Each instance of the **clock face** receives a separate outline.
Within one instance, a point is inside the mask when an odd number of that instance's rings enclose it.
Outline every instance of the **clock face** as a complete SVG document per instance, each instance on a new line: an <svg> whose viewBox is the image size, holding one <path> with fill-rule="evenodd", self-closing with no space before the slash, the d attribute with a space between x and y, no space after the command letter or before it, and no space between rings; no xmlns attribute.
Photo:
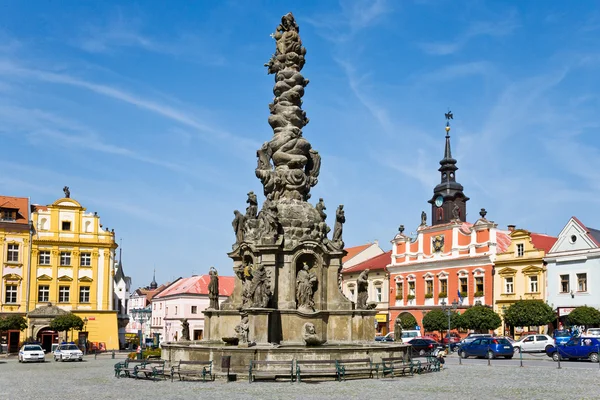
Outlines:
<svg viewBox="0 0 600 400"><path fill-rule="evenodd" d="M443 203L443 198L442 196L438 196L435 200L435 204L437 207L441 207Z"/></svg>

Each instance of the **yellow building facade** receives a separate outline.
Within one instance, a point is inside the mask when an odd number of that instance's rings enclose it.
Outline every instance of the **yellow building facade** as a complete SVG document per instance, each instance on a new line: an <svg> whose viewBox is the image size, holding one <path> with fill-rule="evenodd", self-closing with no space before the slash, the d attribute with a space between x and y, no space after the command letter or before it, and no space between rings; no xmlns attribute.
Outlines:
<svg viewBox="0 0 600 400"><path fill-rule="evenodd" d="M28 327L26 336L40 341L45 348L59 340L58 334L50 330L48 324L54 316L69 311L81 317L85 323L83 331L70 333L68 338L81 344L88 343L103 343L106 349L119 349L117 318L117 311L114 310L113 303L115 251L117 247L114 236L114 232L102 227L99 216L95 213L88 212L79 202L69 197L68 188L64 188L66 196L47 206L32 205L31 219L33 228L31 255L31 275L28 285L30 296L30 303L28 309Z"/></svg>
<svg viewBox="0 0 600 400"><path fill-rule="evenodd" d="M494 311L503 317L504 311L518 300L546 300L546 270L543 258L557 239L553 237L534 233L521 229L515 229L513 225L509 227L511 242L506 251L498 254L495 263L494 286ZM521 332L509 332L507 327L503 324L497 331L498 334L518 337Z"/></svg>

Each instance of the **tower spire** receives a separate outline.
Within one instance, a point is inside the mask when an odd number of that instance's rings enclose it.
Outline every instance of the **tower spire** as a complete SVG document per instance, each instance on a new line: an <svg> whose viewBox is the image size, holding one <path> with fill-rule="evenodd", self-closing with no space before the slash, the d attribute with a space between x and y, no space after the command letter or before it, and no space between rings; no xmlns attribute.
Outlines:
<svg viewBox="0 0 600 400"><path fill-rule="evenodd" d="M153 279L150 285L150 289L157 289L158 286L155 278L155 268L153 271Z"/></svg>

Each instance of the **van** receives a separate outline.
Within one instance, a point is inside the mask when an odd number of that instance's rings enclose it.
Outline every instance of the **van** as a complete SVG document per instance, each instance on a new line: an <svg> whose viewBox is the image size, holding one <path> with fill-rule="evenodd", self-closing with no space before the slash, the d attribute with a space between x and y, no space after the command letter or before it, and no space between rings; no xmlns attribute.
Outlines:
<svg viewBox="0 0 600 400"><path fill-rule="evenodd" d="M418 338L422 337L421 332L420 330L403 330L402 333L402 341L403 343L407 343L411 341L413 339L418 337Z"/></svg>

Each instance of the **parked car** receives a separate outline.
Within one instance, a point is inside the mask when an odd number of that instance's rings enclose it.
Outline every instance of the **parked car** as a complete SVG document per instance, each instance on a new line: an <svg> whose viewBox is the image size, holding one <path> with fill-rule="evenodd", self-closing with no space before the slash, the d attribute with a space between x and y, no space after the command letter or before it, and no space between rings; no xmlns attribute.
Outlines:
<svg viewBox="0 0 600 400"><path fill-rule="evenodd" d="M442 343L447 345L448 344L455 344L460 342L461 340L461 338L459 334L455 332L451 332L449 337L447 333L443 338L443 339Z"/></svg>
<svg viewBox="0 0 600 400"><path fill-rule="evenodd" d="M462 345L459 350L459 356L462 358L466 358L470 356L493 358L500 356L502 356L508 359L513 358L514 349L510 342L507 339L498 337L478 337L468 343Z"/></svg>
<svg viewBox="0 0 600 400"><path fill-rule="evenodd" d="M77 360L82 362L83 356L83 352L73 343L67 343L63 344L60 344L57 348L54 353L54 361Z"/></svg>
<svg viewBox="0 0 600 400"><path fill-rule="evenodd" d="M490 338L493 336L490 334L475 334L471 333L466 337L461 340L457 345L458 347L462 347L462 346L470 343L476 339L481 338Z"/></svg>
<svg viewBox="0 0 600 400"><path fill-rule="evenodd" d="M433 340L437 342L440 342L439 337L437 334L433 333L430 333L423 335L423 338L428 338Z"/></svg>
<svg viewBox="0 0 600 400"><path fill-rule="evenodd" d="M512 344L515 350L515 351L524 352L545 352L548 347L552 347L554 344L554 339L548 335L540 334L531 334L523 337L519 340Z"/></svg>
<svg viewBox="0 0 600 400"><path fill-rule="evenodd" d="M567 343L571 337L571 335L569 331L564 329L562 330L554 330L552 337L553 337L555 345L559 345Z"/></svg>
<svg viewBox="0 0 600 400"><path fill-rule="evenodd" d="M393 342L394 340L394 332L389 332L389 333L383 336L377 336L375 337L375 341L380 342Z"/></svg>
<svg viewBox="0 0 600 400"><path fill-rule="evenodd" d="M594 337L589 337L575 337L570 339L567 343L548 347L545 353L555 361L559 361L559 353L561 359L567 359L571 360L582 359L588 359L593 362L598 362L599 360L600 338Z"/></svg>
<svg viewBox="0 0 600 400"><path fill-rule="evenodd" d="M421 332L420 330L403 330L402 333L402 342L405 343L409 343L415 338L420 338L422 337Z"/></svg>
<svg viewBox="0 0 600 400"><path fill-rule="evenodd" d="M600 328L588 328L584 336L591 337L600 337Z"/></svg>
<svg viewBox="0 0 600 400"><path fill-rule="evenodd" d="M32 361L39 362L45 362L45 356L44 351L40 345L26 344L21 347L18 354L18 362L28 362Z"/></svg>
<svg viewBox="0 0 600 400"><path fill-rule="evenodd" d="M412 350L413 354L417 354L422 355L433 353L437 349L442 349L443 347L440 343L434 340L428 338L424 338L418 337L411 340L409 344L412 346Z"/></svg>

